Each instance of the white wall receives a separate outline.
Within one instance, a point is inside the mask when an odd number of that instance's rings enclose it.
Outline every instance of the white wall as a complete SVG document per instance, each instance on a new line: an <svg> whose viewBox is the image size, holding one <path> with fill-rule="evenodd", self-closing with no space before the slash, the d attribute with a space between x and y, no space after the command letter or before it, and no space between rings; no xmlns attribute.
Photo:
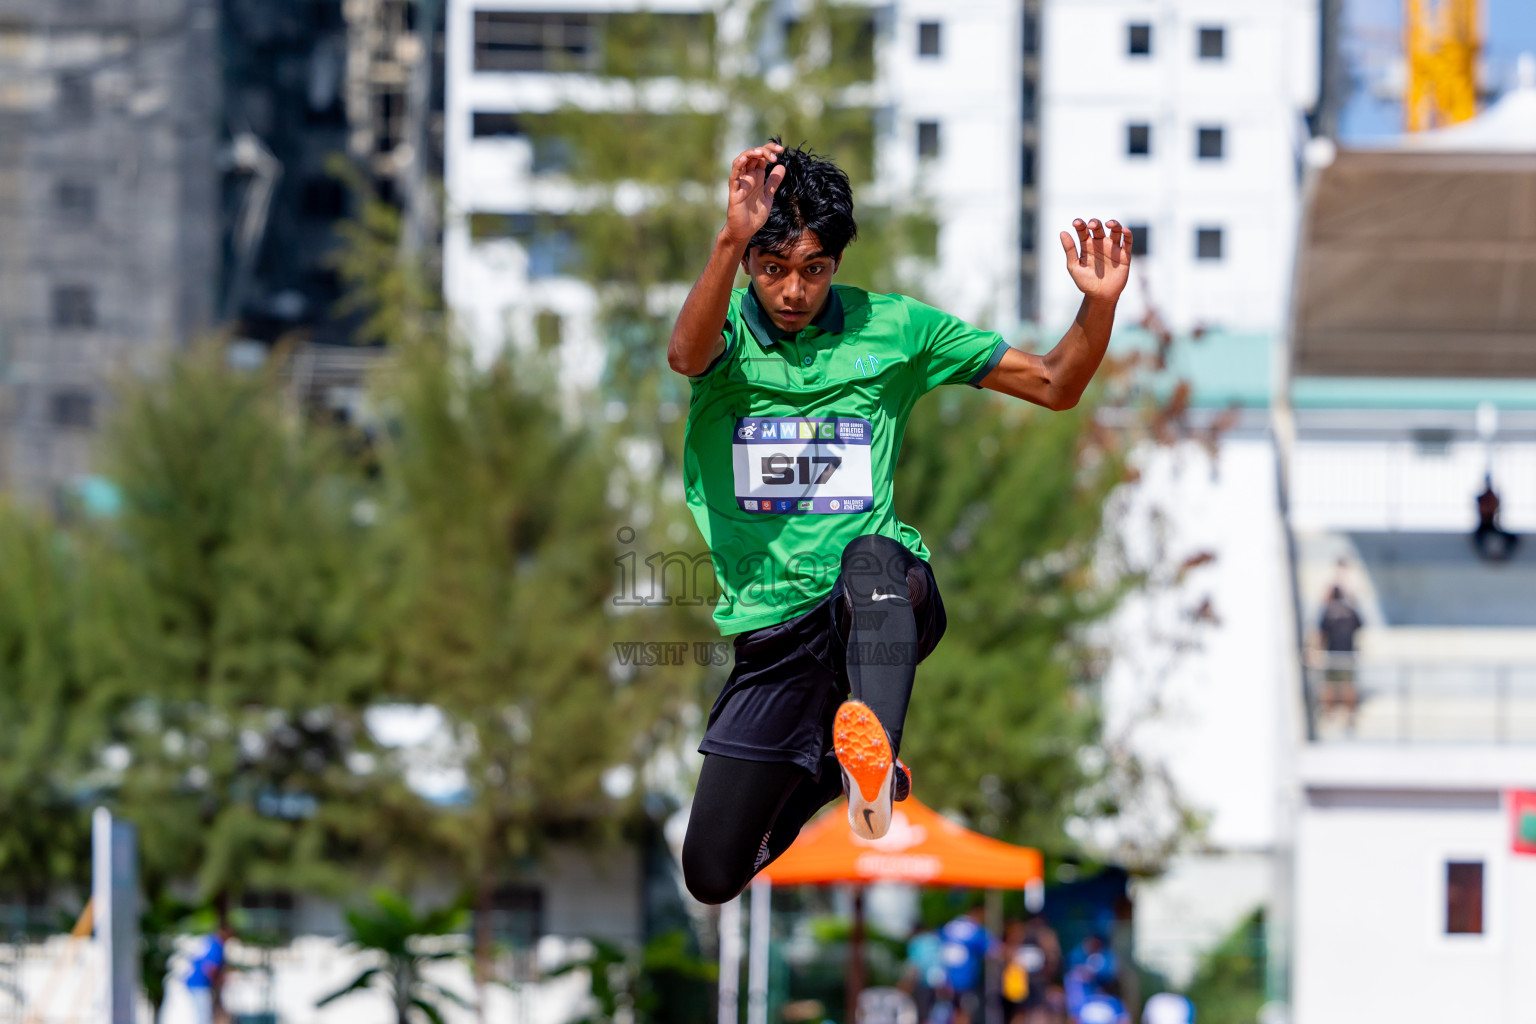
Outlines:
<svg viewBox="0 0 1536 1024"><path fill-rule="evenodd" d="M1163 974L1176 989L1186 987L1199 965L1201 955L1217 947L1249 913L1270 903L1274 869L1270 855L1263 852L1195 852L1174 857L1165 873L1153 879L1135 879L1132 895L1135 905L1133 948L1137 962Z"/></svg>
<svg viewBox="0 0 1536 1024"><path fill-rule="evenodd" d="M1500 1024L1531 1021L1536 1000L1536 916L1536 858L1511 855L1510 819L1497 788L1465 791L1315 789L1307 793L1299 816L1296 855L1296 939L1294 955L1294 1019L1297 1024L1355 1024L1360 1021L1391 1021L1395 1024L1442 1024L1449 1021ZM1485 864L1485 935L1444 935L1446 860L1482 860Z"/></svg>
<svg viewBox="0 0 1536 1024"><path fill-rule="evenodd" d="M1051 329L1069 323L1080 299L1069 278L1048 268L1061 250L1057 236L1075 217L1113 219L1150 226L1150 252L1141 262L1124 309L1137 317L1150 301L1176 332L1200 325L1275 331L1284 323L1299 195L1294 154L1304 134L1299 112L1312 101L1317 47L1315 0L1048 0L1044 6L1041 171L1042 324ZM1225 128L1225 157L1219 161L1195 159L1197 126ZM1196 34L1200 26L1225 27L1225 59L1200 60ZM1206 226L1223 228L1223 258L1195 260L1195 230ZM1151 156L1127 156L1127 126L1134 122L1152 125ZM1133 22L1153 25L1151 56L1128 55L1128 28Z"/></svg>
<svg viewBox="0 0 1536 1024"><path fill-rule="evenodd" d="M1276 496L1275 452L1266 437L1228 437L1221 442L1215 461L1196 443L1149 450L1138 459L1140 479L1133 509L1121 525L1135 551L1160 541L1145 528L1148 509L1158 509L1167 559L1174 563L1204 551L1215 555L1215 562L1192 571L1177 592L1128 600L1107 632L1117 639L1116 658L1106 683L1106 716L1110 734L1129 733L1136 751L1167 768L1187 801L1210 815L1206 841L1217 849L1266 850L1275 839L1279 731L1274 724L1289 646L1287 563ZM1185 614L1209 597L1217 622L1192 628ZM1196 646L1176 654L1170 651L1171 638L1192 636Z"/></svg>

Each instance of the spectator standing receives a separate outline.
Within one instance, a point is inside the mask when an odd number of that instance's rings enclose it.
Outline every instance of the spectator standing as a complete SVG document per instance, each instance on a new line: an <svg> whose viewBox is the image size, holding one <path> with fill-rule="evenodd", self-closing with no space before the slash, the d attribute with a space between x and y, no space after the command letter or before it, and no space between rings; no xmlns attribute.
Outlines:
<svg viewBox="0 0 1536 1024"><path fill-rule="evenodd" d="M1019 962L1027 974L1028 988L1024 1003L1024 1024L1052 1024L1056 1019L1054 1011L1060 1008L1060 986L1062 974L1062 953L1058 936L1043 916L1035 915L1028 919L1023 926L1023 937L1019 953Z"/></svg>
<svg viewBox="0 0 1536 1024"><path fill-rule="evenodd" d="M185 984L193 1005L195 1024L213 1024L222 1012L221 995L226 969L226 946L233 933L227 925L220 925L216 931L205 936L201 949L190 964Z"/></svg>
<svg viewBox="0 0 1536 1024"><path fill-rule="evenodd" d="M918 1011L918 1019L926 1024L930 1021L938 992L947 985L947 975L943 960L943 941L936 931L916 929L909 939L907 947L907 977L910 981L912 995Z"/></svg>
<svg viewBox="0 0 1536 1024"><path fill-rule="evenodd" d="M1109 948L1103 934L1093 933L1087 936L1073 951L1068 960L1069 969L1086 968L1088 981L1095 985L1102 985L1118 978L1118 960Z"/></svg>
<svg viewBox="0 0 1536 1024"><path fill-rule="evenodd" d="M1502 503L1491 482L1491 474L1485 474L1485 488L1476 498L1479 523L1473 535L1473 542L1480 556L1486 560L1505 560L1512 555L1519 542L1518 536L1503 529L1498 522Z"/></svg>
<svg viewBox="0 0 1536 1024"><path fill-rule="evenodd" d="M1328 713L1341 706L1347 710L1349 728L1353 731L1358 700L1353 663L1356 635L1363 624L1358 613L1346 598L1342 588L1335 584L1331 589L1319 620L1319 645L1327 657L1325 680L1321 696L1323 710Z"/></svg>
<svg viewBox="0 0 1536 1024"><path fill-rule="evenodd" d="M984 908L979 906L945 924L940 933L943 944L943 960L955 1010L953 1024L982 1024L983 991L986 961L998 944L983 926Z"/></svg>
<svg viewBox="0 0 1536 1024"><path fill-rule="evenodd" d="M1031 993L1030 976L1026 954L1026 935L1024 922L1012 919L1005 926L1002 944L1002 968L1000 990L1003 1024L1024 1024L1026 1001Z"/></svg>

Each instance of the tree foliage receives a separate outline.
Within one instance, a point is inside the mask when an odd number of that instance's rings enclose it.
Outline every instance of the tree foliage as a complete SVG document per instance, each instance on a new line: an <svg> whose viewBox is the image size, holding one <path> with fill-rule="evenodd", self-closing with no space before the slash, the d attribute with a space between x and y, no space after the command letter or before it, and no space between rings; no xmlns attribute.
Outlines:
<svg viewBox="0 0 1536 1024"><path fill-rule="evenodd" d="M105 436L104 467L122 495L121 513L88 536L93 591L90 699L109 726L105 737L121 759L107 785L115 809L138 825L149 896L171 881L195 881L202 898L226 902L249 889L344 891L351 883L350 865L376 831L389 780L365 770L374 752L361 716L376 695L380 668L360 526L353 520L354 488L322 437L285 413L271 380L227 367L218 346L171 357L158 378L129 385L121 393L121 413Z"/></svg>
<svg viewBox="0 0 1536 1024"><path fill-rule="evenodd" d="M81 629L78 605L81 596L78 559L44 518L22 510L0 505L0 703L0 842L0 901L42 903L63 883L85 890L88 876L89 809L83 804L91 760L93 719L85 713L87 692L75 646Z"/></svg>

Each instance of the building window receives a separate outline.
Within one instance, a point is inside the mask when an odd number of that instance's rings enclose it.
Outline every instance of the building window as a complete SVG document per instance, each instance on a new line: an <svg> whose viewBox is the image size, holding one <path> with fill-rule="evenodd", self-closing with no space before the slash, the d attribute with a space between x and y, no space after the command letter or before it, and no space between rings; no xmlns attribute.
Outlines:
<svg viewBox="0 0 1536 1024"><path fill-rule="evenodd" d="M1202 127L1197 129L1197 155L1200 160L1218 160L1224 157L1224 130L1219 127Z"/></svg>
<svg viewBox="0 0 1536 1024"><path fill-rule="evenodd" d="M55 184L55 207L61 219L73 224L88 224L95 220L97 208L97 193L93 184L76 180L61 180Z"/></svg>
<svg viewBox="0 0 1536 1024"><path fill-rule="evenodd" d="M918 154L920 158L929 158L938 156L940 148L940 127L938 122L930 122L926 121L917 123L917 142Z"/></svg>
<svg viewBox="0 0 1536 1024"><path fill-rule="evenodd" d="M1151 126L1147 124L1130 124L1127 130L1127 156L1150 156L1150 146Z"/></svg>
<svg viewBox="0 0 1536 1024"><path fill-rule="evenodd" d="M544 934L544 903L542 890L533 886L513 884L499 887L493 892L489 907L490 929L494 941L521 950L531 949Z"/></svg>
<svg viewBox="0 0 1536 1024"><path fill-rule="evenodd" d="M1219 260L1223 258L1223 231L1219 228L1199 228L1196 232L1196 254L1198 260Z"/></svg>
<svg viewBox="0 0 1536 1024"><path fill-rule="evenodd" d="M240 899L240 907L245 918L244 928L254 934L286 940L293 938L296 919L296 906L293 894L287 891L266 891L262 892L245 892Z"/></svg>
<svg viewBox="0 0 1536 1024"><path fill-rule="evenodd" d="M314 221L333 221L345 216L348 195L345 185L337 179L324 174L308 177L303 183L300 198L300 212L303 218Z"/></svg>
<svg viewBox="0 0 1536 1024"><path fill-rule="evenodd" d="M1020 318L1027 321L1036 319L1038 309L1037 282L1036 274L1032 271L1025 270L1021 275L1020 282Z"/></svg>
<svg viewBox="0 0 1536 1024"><path fill-rule="evenodd" d="M474 26L474 70L497 72L586 70L592 67L596 56L595 29L591 16L580 13L534 13L499 11L476 11Z"/></svg>
<svg viewBox="0 0 1536 1024"><path fill-rule="evenodd" d="M539 135L533 139L531 171L535 174L558 174L569 170L573 161L573 150L570 141L560 137Z"/></svg>
<svg viewBox="0 0 1536 1024"><path fill-rule="evenodd" d="M1198 33L1198 47L1200 59L1215 60L1224 59L1225 53L1224 43L1225 39L1224 29L1219 27L1201 27Z"/></svg>
<svg viewBox="0 0 1536 1024"><path fill-rule="evenodd" d="M580 254L574 233L565 218L556 215L525 213L472 213L469 219L471 241L512 240L523 246L528 256L528 276L532 279L544 279L571 274L579 265Z"/></svg>
<svg viewBox="0 0 1536 1024"><path fill-rule="evenodd" d="M68 389L53 392L50 402L50 418L54 426L66 428L90 429L94 421L94 398L89 392L79 389Z"/></svg>
<svg viewBox="0 0 1536 1024"><path fill-rule="evenodd" d="M1027 10L1024 14L1023 29L1023 52L1025 56L1036 56L1039 51L1039 18L1037 12Z"/></svg>
<svg viewBox="0 0 1536 1024"><path fill-rule="evenodd" d="M80 120L89 118L93 111L93 90L90 75L83 73L71 72L62 74L58 78L57 106L60 116L73 120Z"/></svg>
<svg viewBox="0 0 1536 1024"><path fill-rule="evenodd" d="M97 324L97 314L94 289L86 285L61 285L54 288L52 294L52 323L55 328L85 330L94 328Z"/></svg>
<svg viewBox="0 0 1536 1024"><path fill-rule="evenodd" d="M1020 232L1022 252L1031 253L1037 250L1038 219L1036 211L1030 208L1024 208L1021 213Z"/></svg>
<svg viewBox="0 0 1536 1024"><path fill-rule="evenodd" d="M1023 123L1032 124L1038 119L1038 86L1036 80L1031 77L1025 77L1023 81L1021 110Z"/></svg>
<svg viewBox="0 0 1536 1024"><path fill-rule="evenodd" d="M1484 934L1484 864L1480 861L1466 862L1446 862L1446 934Z"/></svg>
<svg viewBox="0 0 1536 1024"><path fill-rule="evenodd" d="M1126 226L1132 232L1132 253L1133 257L1149 255L1149 249L1150 227L1145 224L1131 224Z"/></svg>
<svg viewBox="0 0 1536 1024"><path fill-rule="evenodd" d="M918 25L918 55L922 57L938 57L941 53L941 25L937 22L923 22Z"/></svg>
<svg viewBox="0 0 1536 1024"><path fill-rule="evenodd" d="M1152 51L1152 26L1148 24L1133 24L1129 26L1128 41L1128 54L1132 56L1150 56Z"/></svg>
<svg viewBox="0 0 1536 1024"><path fill-rule="evenodd" d="M1034 187L1036 183L1036 173L1037 157L1035 145L1026 142L1022 148L1021 158L1022 186L1027 187Z"/></svg>
<svg viewBox="0 0 1536 1024"><path fill-rule="evenodd" d="M477 138L521 136L527 133L517 115L505 112L474 111L472 115L472 136Z"/></svg>

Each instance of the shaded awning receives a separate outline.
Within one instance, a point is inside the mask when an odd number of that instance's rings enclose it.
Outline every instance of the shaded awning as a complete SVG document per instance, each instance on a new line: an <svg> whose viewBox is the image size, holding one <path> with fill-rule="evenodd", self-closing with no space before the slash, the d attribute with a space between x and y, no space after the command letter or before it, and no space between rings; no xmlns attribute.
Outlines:
<svg viewBox="0 0 1536 1024"><path fill-rule="evenodd" d="M848 825L846 803L839 802L808 826L786 852L759 875L775 885L857 883L886 881L985 888L1018 889L1043 878L1043 863L1039 850L1011 845L970 831L950 821L911 798L897 805L889 832L881 840L869 841L856 837Z"/></svg>
<svg viewBox="0 0 1536 1024"><path fill-rule="evenodd" d="M1517 86L1472 120L1436 130L1404 136L1387 149L1344 151L1316 171L1304 211L1295 286L1291 370L1292 377L1340 377L1536 379L1536 59L1523 57Z"/></svg>
<svg viewBox="0 0 1536 1024"><path fill-rule="evenodd" d="M1291 376L1536 378L1536 152L1344 151L1317 172L1300 239L1291 366Z"/></svg>

